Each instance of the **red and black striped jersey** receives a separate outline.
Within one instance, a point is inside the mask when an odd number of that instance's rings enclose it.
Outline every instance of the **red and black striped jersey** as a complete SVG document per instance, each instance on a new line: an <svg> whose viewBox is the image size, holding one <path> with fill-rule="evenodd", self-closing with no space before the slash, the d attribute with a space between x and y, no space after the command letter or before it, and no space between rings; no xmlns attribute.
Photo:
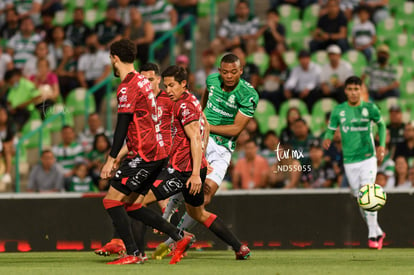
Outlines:
<svg viewBox="0 0 414 275"><path fill-rule="evenodd" d="M158 122L157 111L157 107L154 94L153 94L150 82L138 72L135 71L128 74L126 78L120 84L117 91L118 109L118 113L129 113L133 114L133 118L128 127L127 137L128 157L134 157L138 154L144 161L155 161L166 158L167 154L164 148L161 133L154 128Z"/></svg>
<svg viewBox="0 0 414 275"><path fill-rule="evenodd" d="M164 144L165 149L167 154L169 154L171 150L172 140L171 134L172 130L173 109L174 103L169 97L165 91L160 91L160 93L156 96L156 100L158 112L158 122L156 126L156 130L158 127L161 134Z"/></svg>
<svg viewBox="0 0 414 275"><path fill-rule="evenodd" d="M187 91L182 94L180 98L175 102L173 112L174 117L172 137L173 143L170 158L171 165L176 171L185 172L192 171L192 160L190 139L185 135L184 126L191 122L196 121L200 121L200 130L201 138L203 141L204 129L204 121L202 115L202 109L200 104L196 97ZM202 156L201 168L207 167L207 162L203 153Z"/></svg>

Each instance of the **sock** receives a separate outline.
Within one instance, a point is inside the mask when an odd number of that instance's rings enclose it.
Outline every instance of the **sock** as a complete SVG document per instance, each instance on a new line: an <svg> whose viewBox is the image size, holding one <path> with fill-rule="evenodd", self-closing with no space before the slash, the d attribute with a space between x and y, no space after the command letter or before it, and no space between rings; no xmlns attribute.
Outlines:
<svg viewBox="0 0 414 275"><path fill-rule="evenodd" d="M378 234L377 233L378 222L377 221L377 212L374 212L364 211L365 213L366 221L368 228L368 238L377 238Z"/></svg>
<svg viewBox="0 0 414 275"><path fill-rule="evenodd" d="M217 236L233 248L234 251L239 252L240 248L242 245L235 235L231 232L220 218L213 214L210 214L210 217L204 222L204 226L205 226L209 229Z"/></svg>
<svg viewBox="0 0 414 275"><path fill-rule="evenodd" d="M142 222L134 219L131 219L132 232L133 236L138 248L139 252L143 255L145 254L145 249L146 245L145 240L145 234L147 226Z"/></svg>
<svg viewBox="0 0 414 275"><path fill-rule="evenodd" d="M181 219L177 226L177 228L181 230L182 231L190 231L197 223L197 221L190 217L187 212L186 212ZM171 238L170 238L163 242L168 246L174 242L175 241Z"/></svg>
<svg viewBox="0 0 414 275"><path fill-rule="evenodd" d="M116 231L124 242L128 255L135 255L138 253L138 249L135 243L134 239L132 235L130 221L126 211L125 212L124 203L119 201L114 200L104 199L103 202L104 206L112 220Z"/></svg>
<svg viewBox="0 0 414 275"><path fill-rule="evenodd" d="M168 221L169 223L170 221L172 216L179 207L184 201L184 198L182 192L180 192L176 194L172 196L171 196L169 200L166 208L164 212L162 217Z"/></svg>
<svg viewBox="0 0 414 275"><path fill-rule="evenodd" d="M127 209L129 215L133 218L141 221L145 224L153 227L160 231L165 233L170 236L173 240L178 241L183 237L180 230L162 218L162 216L155 212L145 207L138 207L132 204L131 208Z"/></svg>

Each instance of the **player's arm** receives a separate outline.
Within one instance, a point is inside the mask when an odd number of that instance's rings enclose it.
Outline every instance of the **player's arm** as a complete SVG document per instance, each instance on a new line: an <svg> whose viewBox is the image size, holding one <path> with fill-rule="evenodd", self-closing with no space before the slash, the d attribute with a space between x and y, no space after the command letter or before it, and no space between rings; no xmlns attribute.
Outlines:
<svg viewBox="0 0 414 275"><path fill-rule="evenodd" d="M198 119L184 125L184 129L186 136L190 139L190 143L192 162L192 173L186 184L187 188L190 187L189 193L193 195L198 194L201 190L202 184L200 176L200 171L203 151L202 153L201 141L200 126Z"/></svg>
<svg viewBox="0 0 414 275"><path fill-rule="evenodd" d="M216 134L229 137L234 137L239 135L241 131L245 128L251 117L245 115L239 111L236 116L233 124L225 125L210 125L210 132Z"/></svg>
<svg viewBox="0 0 414 275"><path fill-rule="evenodd" d="M201 113L204 123L204 127L203 144L203 151L205 152L207 148L210 132L210 124L208 122L206 117L204 113L203 112Z"/></svg>
<svg viewBox="0 0 414 275"><path fill-rule="evenodd" d="M101 172L101 178L104 179L111 177L111 175L115 161L124 143L127 134L129 123L132 121L133 115L132 113L118 113L117 122L114 134L113 144L110 152Z"/></svg>
<svg viewBox="0 0 414 275"><path fill-rule="evenodd" d="M331 115L327 129L324 137L323 146L326 150L330 147L334 134L339 124L338 116L337 115L336 110L335 108L331 114Z"/></svg>
<svg viewBox="0 0 414 275"><path fill-rule="evenodd" d="M204 110L207 104L209 94L207 88L206 88L203 93L202 95L200 105L201 103L202 110Z"/></svg>

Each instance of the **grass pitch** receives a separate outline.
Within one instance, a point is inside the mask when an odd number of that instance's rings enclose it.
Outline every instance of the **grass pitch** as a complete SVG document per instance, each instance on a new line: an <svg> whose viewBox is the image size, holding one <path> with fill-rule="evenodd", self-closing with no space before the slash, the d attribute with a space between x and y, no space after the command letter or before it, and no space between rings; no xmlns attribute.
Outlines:
<svg viewBox="0 0 414 275"><path fill-rule="evenodd" d="M227 275L234 274L258 274L262 275L269 274L355 274L414 274L414 249L390 249L386 248L380 251L373 251L366 249L335 249L313 250L253 250L251 259L244 261L234 261L234 253L230 251L189 251L187 256L179 263L175 265L169 265L169 258L162 260L150 260L142 265L111 266L104 264L116 257L101 257L89 252L38 252L16 253L0 253L0 274L40 274L44 275L53 274L97 274L101 275L110 274L164 274L168 275L223 274Z"/></svg>

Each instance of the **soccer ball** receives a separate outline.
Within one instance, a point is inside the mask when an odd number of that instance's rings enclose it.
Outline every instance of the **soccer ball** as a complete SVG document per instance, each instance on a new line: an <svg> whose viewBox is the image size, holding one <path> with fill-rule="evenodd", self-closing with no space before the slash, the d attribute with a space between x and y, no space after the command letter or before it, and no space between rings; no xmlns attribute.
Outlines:
<svg viewBox="0 0 414 275"><path fill-rule="evenodd" d="M360 207L365 210L370 211L377 211L379 210L385 205L386 201L386 194L381 186L376 184L368 184L362 187L361 187L359 191L357 200Z"/></svg>

